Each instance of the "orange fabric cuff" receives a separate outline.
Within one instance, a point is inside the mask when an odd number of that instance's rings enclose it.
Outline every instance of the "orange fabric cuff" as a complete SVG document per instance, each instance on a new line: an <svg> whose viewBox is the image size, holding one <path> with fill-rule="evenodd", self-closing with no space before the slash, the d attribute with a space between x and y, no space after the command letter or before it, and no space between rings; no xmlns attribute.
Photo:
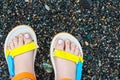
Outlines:
<svg viewBox="0 0 120 80"><path fill-rule="evenodd" d="M73 79L67 78L63 78L60 80L71 80Z"/></svg>
<svg viewBox="0 0 120 80"><path fill-rule="evenodd" d="M24 72L19 74L18 73L15 77L14 76L12 80L20 80L26 78L33 80L36 80L36 76L35 78L34 74L28 72Z"/></svg>

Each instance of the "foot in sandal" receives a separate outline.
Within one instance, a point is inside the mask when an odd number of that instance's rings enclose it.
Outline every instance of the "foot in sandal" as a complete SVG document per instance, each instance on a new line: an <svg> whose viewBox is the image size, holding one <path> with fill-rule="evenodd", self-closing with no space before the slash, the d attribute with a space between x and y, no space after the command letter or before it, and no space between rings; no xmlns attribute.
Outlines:
<svg viewBox="0 0 120 80"><path fill-rule="evenodd" d="M33 61L34 54L33 50L28 52L27 52L15 57L14 59L15 71L15 75L16 75L23 72L29 72L34 74L34 69L33 64L34 66ZM27 44L31 42L32 40L31 35L27 33L25 34L19 34L19 36L15 36L7 46L8 50L12 50L19 47L25 45L23 44Z"/></svg>
<svg viewBox="0 0 120 80"><path fill-rule="evenodd" d="M59 80L63 78L71 78L69 79L75 80L76 68L76 64L75 63L68 60L63 59L56 57L55 56L55 61L57 72L57 77L58 79L56 80ZM77 56L81 55L80 52L79 48L73 43L69 42L71 41L67 39L68 40L64 40L60 39L58 40L57 40L55 49L62 50L73 54Z"/></svg>
<svg viewBox="0 0 120 80"><path fill-rule="evenodd" d="M5 47L4 52L5 50L5 55L8 65L10 76L12 76L12 80L36 80L35 76L34 67L34 61L36 53L37 44L33 41L35 40L36 42L36 39L34 31L29 27L25 25L20 25L22 26L19 26L14 29L9 33L5 42ZM17 32L17 33L15 36L14 33L15 33ZM27 33L26 30L29 30ZM22 31L23 30L25 31Z"/></svg>
<svg viewBox="0 0 120 80"><path fill-rule="evenodd" d="M81 80L82 72L83 56L83 54L81 46L78 40L73 36L68 33L60 33L56 35L53 39L51 43L50 53L51 57L51 59L53 66L55 74L55 80Z"/></svg>

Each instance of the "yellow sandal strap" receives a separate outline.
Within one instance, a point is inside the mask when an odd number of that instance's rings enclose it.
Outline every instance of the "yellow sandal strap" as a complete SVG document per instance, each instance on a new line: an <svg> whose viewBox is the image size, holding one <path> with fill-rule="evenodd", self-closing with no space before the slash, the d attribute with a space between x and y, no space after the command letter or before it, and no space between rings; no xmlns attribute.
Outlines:
<svg viewBox="0 0 120 80"><path fill-rule="evenodd" d="M72 61L76 63L81 62L83 63L84 60L83 60L82 56L77 56L71 53L60 50L54 50L54 56L57 57L61 58Z"/></svg>
<svg viewBox="0 0 120 80"><path fill-rule="evenodd" d="M6 56L10 56L15 57L16 56L24 53L35 49L39 47L37 46L33 41L29 43L19 47L12 50L10 50L6 49Z"/></svg>

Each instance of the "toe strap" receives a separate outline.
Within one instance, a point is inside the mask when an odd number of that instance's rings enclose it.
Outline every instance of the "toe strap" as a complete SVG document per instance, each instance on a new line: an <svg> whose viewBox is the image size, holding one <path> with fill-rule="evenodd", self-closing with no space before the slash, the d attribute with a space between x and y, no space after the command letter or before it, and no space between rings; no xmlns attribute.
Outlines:
<svg viewBox="0 0 120 80"><path fill-rule="evenodd" d="M54 56L57 57L61 58L72 61L76 63L81 62L83 63L83 59L82 56L77 56L71 53L60 50L56 50L58 49L54 50Z"/></svg>
<svg viewBox="0 0 120 80"><path fill-rule="evenodd" d="M36 80L36 78L34 74L28 72L24 72L19 74L18 74L11 80L21 80L25 78L31 79L32 80Z"/></svg>
<svg viewBox="0 0 120 80"><path fill-rule="evenodd" d="M35 49L39 47L32 41L32 42L19 47L12 50L10 50L6 49L6 56L10 56L15 57L16 56L24 53Z"/></svg>

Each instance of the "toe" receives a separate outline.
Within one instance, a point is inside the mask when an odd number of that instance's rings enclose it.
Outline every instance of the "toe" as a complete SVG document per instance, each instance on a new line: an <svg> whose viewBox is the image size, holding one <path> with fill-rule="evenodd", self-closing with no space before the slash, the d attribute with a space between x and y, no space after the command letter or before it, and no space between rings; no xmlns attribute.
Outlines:
<svg viewBox="0 0 120 80"><path fill-rule="evenodd" d="M77 47L76 46L74 54L77 55L79 55L80 51L79 53L79 48Z"/></svg>
<svg viewBox="0 0 120 80"><path fill-rule="evenodd" d="M14 49L15 47L13 41L13 39L10 43L10 49Z"/></svg>
<svg viewBox="0 0 120 80"><path fill-rule="evenodd" d="M83 55L79 52L78 55L81 56Z"/></svg>
<svg viewBox="0 0 120 80"><path fill-rule="evenodd" d="M65 40L65 51L70 52L70 40L66 39L68 40Z"/></svg>
<svg viewBox="0 0 120 80"><path fill-rule="evenodd" d="M15 36L13 40L13 41L15 48L18 47L18 38Z"/></svg>
<svg viewBox="0 0 120 80"><path fill-rule="evenodd" d="M7 48L9 50L11 50L10 45L8 45Z"/></svg>
<svg viewBox="0 0 120 80"><path fill-rule="evenodd" d="M23 34L19 34L19 40L18 45L21 46L24 44L24 39Z"/></svg>
<svg viewBox="0 0 120 80"><path fill-rule="evenodd" d="M71 53L74 53L76 46L74 43L71 43Z"/></svg>
<svg viewBox="0 0 120 80"><path fill-rule="evenodd" d="M32 38L30 34L26 33L24 35L24 43L26 44L31 42L32 40Z"/></svg>
<svg viewBox="0 0 120 80"><path fill-rule="evenodd" d="M57 40L56 45L56 49L63 50L64 50L64 41L62 39L58 39L60 40Z"/></svg>

